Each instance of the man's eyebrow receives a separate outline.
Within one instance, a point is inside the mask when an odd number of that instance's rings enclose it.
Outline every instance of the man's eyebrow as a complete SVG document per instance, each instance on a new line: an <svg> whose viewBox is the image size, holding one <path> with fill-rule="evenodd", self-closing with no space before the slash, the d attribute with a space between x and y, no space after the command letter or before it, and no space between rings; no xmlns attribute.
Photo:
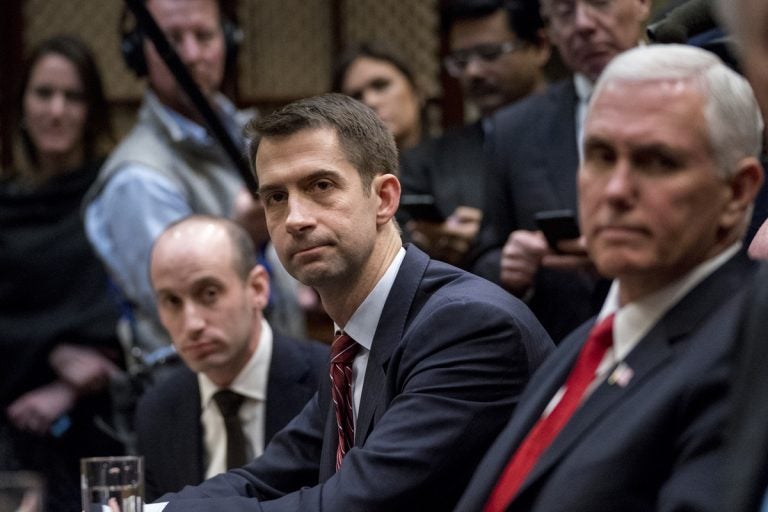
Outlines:
<svg viewBox="0 0 768 512"><path fill-rule="evenodd" d="M601 135L590 134L584 137L583 144L585 146L610 146L609 141L605 137Z"/></svg>
<svg viewBox="0 0 768 512"><path fill-rule="evenodd" d="M222 281L214 276L207 275L196 279L192 282L190 288L194 291L198 291L209 286L222 286Z"/></svg>
<svg viewBox="0 0 768 512"><path fill-rule="evenodd" d="M262 185L260 184L258 188L257 192L259 196L263 195L264 193L271 192L277 190L281 190L285 188L279 185Z"/></svg>
<svg viewBox="0 0 768 512"><path fill-rule="evenodd" d="M331 178L338 182L343 176L340 172L330 169L318 169L302 177L298 181L300 185L320 178ZM269 192L285 190L286 186L279 184L268 184L264 185L260 185L258 191L259 195Z"/></svg>
<svg viewBox="0 0 768 512"><path fill-rule="evenodd" d="M330 169L319 169L302 178L300 181L311 181L320 178L333 178L338 181L338 180L342 175L338 171Z"/></svg>
<svg viewBox="0 0 768 512"><path fill-rule="evenodd" d="M167 288L157 288L159 289L155 289L155 295L158 297L162 297L172 295L175 293L173 291Z"/></svg>

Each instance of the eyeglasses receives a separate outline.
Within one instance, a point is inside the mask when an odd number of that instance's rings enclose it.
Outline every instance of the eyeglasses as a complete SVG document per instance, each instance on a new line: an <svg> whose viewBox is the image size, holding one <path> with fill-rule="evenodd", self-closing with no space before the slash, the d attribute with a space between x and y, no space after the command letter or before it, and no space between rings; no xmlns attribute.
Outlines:
<svg viewBox="0 0 768 512"><path fill-rule="evenodd" d="M474 58L478 58L487 64L495 61L503 55L517 51L525 47L524 43L513 41L507 41L496 44L486 44L466 49L456 50L444 58L444 64L448 73L452 76L457 77L461 75L469 64Z"/></svg>
<svg viewBox="0 0 768 512"><path fill-rule="evenodd" d="M564 25L572 22L575 16L578 2L591 15L599 14L607 12L613 8L615 3L614 0L553 0L546 10L545 15L552 21Z"/></svg>

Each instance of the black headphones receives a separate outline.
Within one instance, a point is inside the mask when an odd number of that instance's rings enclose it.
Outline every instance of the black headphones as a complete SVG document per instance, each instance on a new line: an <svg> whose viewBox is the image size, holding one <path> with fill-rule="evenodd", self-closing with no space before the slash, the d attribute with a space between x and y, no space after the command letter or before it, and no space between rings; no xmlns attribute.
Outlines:
<svg viewBox="0 0 768 512"><path fill-rule="evenodd" d="M144 35L135 21L129 27L129 19L134 18L125 7L121 16L119 29L121 36L120 48L125 64L139 77L147 76L148 71L143 46ZM226 18L222 12L221 17L222 29L225 41L226 57L226 67L228 68L235 64L238 50L243 37L242 30L232 21Z"/></svg>

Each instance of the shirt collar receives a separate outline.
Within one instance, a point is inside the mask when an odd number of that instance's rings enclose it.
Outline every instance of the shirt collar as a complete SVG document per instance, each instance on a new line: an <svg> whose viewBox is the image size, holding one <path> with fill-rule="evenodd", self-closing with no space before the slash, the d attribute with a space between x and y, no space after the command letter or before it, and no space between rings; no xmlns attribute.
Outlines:
<svg viewBox="0 0 768 512"><path fill-rule="evenodd" d="M594 89L594 84L586 77L588 76L578 73L574 74L573 78L575 90L580 103L588 103Z"/></svg>
<svg viewBox="0 0 768 512"><path fill-rule="evenodd" d="M740 250L742 243L738 241L719 254L701 263L680 278L659 290L619 308L619 280L614 280L598 317L598 323L611 313L616 313L613 326L615 359L621 362L627 355L661 318L691 290L698 284L714 272Z"/></svg>
<svg viewBox="0 0 768 512"><path fill-rule="evenodd" d="M205 127L184 116L161 102L149 88L145 93L145 101L155 113L160 122L168 132L172 140L179 142L188 140L200 144L213 144L214 140ZM223 94L217 93L213 98L213 106L221 115L222 120L229 131L234 129L229 125L241 123L240 115L235 107Z"/></svg>
<svg viewBox="0 0 768 512"><path fill-rule="evenodd" d="M405 249L401 247L385 273L373 289L349 319L343 330L347 334L365 349L370 350L382 311L406 253ZM334 328L337 333L341 331L338 325L334 324Z"/></svg>
<svg viewBox="0 0 768 512"><path fill-rule="evenodd" d="M273 333L268 321L261 319L261 332L257 349L244 367L228 388L253 400L262 401L266 400L266 392L273 347ZM203 373L198 373L202 409L206 408L211 402L212 396L221 388L215 384Z"/></svg>

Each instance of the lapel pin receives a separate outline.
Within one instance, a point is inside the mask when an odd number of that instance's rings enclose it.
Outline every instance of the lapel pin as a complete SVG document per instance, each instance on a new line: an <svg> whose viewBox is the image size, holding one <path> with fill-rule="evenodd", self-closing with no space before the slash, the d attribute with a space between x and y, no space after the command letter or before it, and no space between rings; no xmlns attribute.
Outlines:
<svg viewBox="0 0 768 512"><path fill-rule="evenodd" d="M634 375L634 371L625 363L621 362L614 370L607 380L610 385L618 385L623 388L627 386L631 380Z"/></svg>

